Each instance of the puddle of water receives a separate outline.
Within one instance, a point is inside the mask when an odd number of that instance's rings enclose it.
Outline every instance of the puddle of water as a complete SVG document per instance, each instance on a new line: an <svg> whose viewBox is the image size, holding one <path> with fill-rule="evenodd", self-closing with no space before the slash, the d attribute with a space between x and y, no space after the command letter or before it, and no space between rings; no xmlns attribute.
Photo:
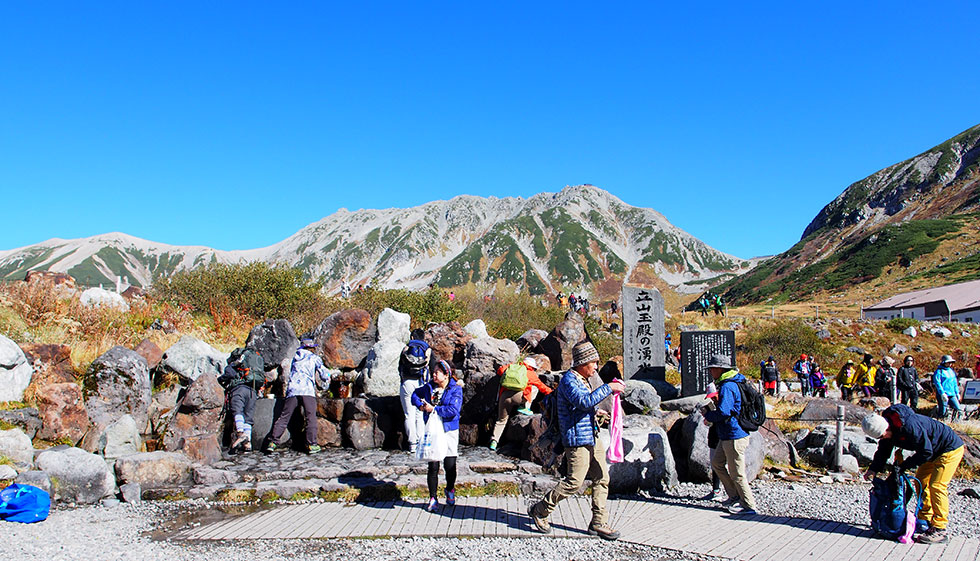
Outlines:
<svg viewBox="0 0 980 561"><path fill-rule="evenodd" d="M211 508L198 508L186 510L181 510L171 517L156 524L155 528L144 533L144 535L155 541L161 541L166 540L183 531L218 522L224 520L273 508L273 505L249 504L247 505L218 505Z"/></svg>

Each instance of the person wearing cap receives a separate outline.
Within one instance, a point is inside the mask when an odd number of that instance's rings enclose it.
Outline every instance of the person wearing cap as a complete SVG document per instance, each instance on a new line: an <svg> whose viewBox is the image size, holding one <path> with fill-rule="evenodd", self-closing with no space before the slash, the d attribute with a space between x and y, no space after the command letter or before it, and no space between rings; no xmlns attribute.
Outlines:
<svg viewBox="0 0 980 561"><path fill-rule="evenodd" d="M746 475L745 458L749 442L749 433L742 428L738 420L742 405L740 383L745 383L746 379L724 354L715 354L710 357L707 368L718 389L718 406L713 410L704 411L705 422L717 425L719 443L711 462L712 469L718 476L730 498L722 504L731 514L756 514L756 504Z"/></svg>
<svg viewBox="0 0 980 561"><path fill-rule="evenodd" d="M330 375L321 358L309 350L317 347L312 339L305 338L300 341L300 346L293 357L290 369L290 373L285 392L285 400L281 411L275 421L265 449L267 454L276 450L285 431L297 407L301 405L305 418L306 452L312 454L320 451L317 441L318 428L316 414L317 409L316 398L316 388L317 382L328 385L330 381Z"/></svg>
<svg viewBox="0 0 980 561"><path fill-rule="evenodd" d="M491 442L489 446L490 450L496 450L511 414L516 413L524 415L533 415L530 406L539 392L544 395L549 395L553 389L542 383L536 372L538 367L537 363L532 357L528 357L521 363L527 370L527 385L521 390L508 389L501 386L498 392L497 419L493 429ZM502 377L511 364L500 366L496 373Z"/></svg>
<svg viewBox="0 0 980 561"><path fill-rule="evenodd" d="M611 394L622 392L625 387L622 382L613 381L591 390L588 380L598 371L599 354L594 345L586 340L573 346L573 367L563 375L557 389L558 420L567 462L567 472L563 479L539 501L529 507L528 513L535 528L542 533L551 533L551 526L548 519L557 506L559 502L578 492L588 475L592 482L592 518L587 533L609 540L618 539L620 534L608 525L608 513L606 502L608 494L609 476L605 446L597 437L596 406Z"/></svg>
<svg viewBox="0 0 980 561"><path fill-rule="evenodd" d="M959 387L957 377L951 365L956 361L949 355L943 355L937 368L931 377L935 390L939 417L945 419L951 416L953 420L957 420L962 414L962 407L959 402Z"/></svg>
<svg viewBox="0 0 980 561"><path fill-rule="evenodd" d="M718 392L715 385L712 381L706 388L705 402L701 405L701 413L703 417L705 411L717 408L718 402ZM712 487L711 492L704 498L713 501L722 502L721 487L721 481L717 473L711 470L711 483ZM707 436L707 441L709 449L709 460L713 460L719 441L717 428L714 424L710 424Z"/></svg>
<svg viewBox="0 0 980 561"><path fill-rule="evenodd" d="M894 404L897 400L895 380L896 372L893 366L895 361L892 357L885 355L879 362L875 376L875 386L876 394L883 397L887 397Z"/></svg>
<svg viewBox="0 0 980 561"><path fill-rule="evenodd" d="M909 405L913 410L917 410L918 400L918 374L914 365L914 357L907 354L903 360L903 364L898 370L896 374L896 387L899 393L900 401L902 404Z"/></svg>
<svg viewBox="0 0 980 561"><path fill-rule="evenodd" d="M801 354L800 359L794 363L793 370L796 374L801 386L801 395L805 397L805 396L809 395L809 384L810 364L808 361L808 356L805 354Z"/></svg>
<svg viewBox="0 0 980 561"><path fill-rule="evenodd" d="M433 366L431 379L412 393L412 404L422 412L426 424L431 414L437 415L442 422L448 444L448 450L443 462L446 478L445 490L447 505L452 506L456 504L455 485L457 474L457 464L460 414L463 402L463 394L462 389L455 379L451 365L446 360L439 360ZM429 461L427 472L427 484L430 497L426 510L433 512L438 509L438 477L440 466L438 461Z"/></svg>
<svg viewBox="0 0 980 561"><path fill-rule="evenodd" d="M918 516L924 523L916 529L925 531L916 539L921 543L942 543L947 541L946 530L949 515L948 486L964 455L964 444L961 438L945 424L915 412L905 404L895 404L884 410L881 415L873 414L867 415L862 421L862 428L869 437L879 440L877 449L870 466L863 476L868 481L876 474L884 472L895 447L911 451L914 455L896 462L896 468L903 471L915 470L915 475L922 485L922 508Z"/></svg>
<svg viewBox="0 0 980 561"><path fill-rule="evenodd" d="M850 401L853 395L854 387L857 377L857 371L853 360L848 359L841 368L837 376L836 380L841 392L841 399L845 401Z"/></svg>
<svg viewBox="0 0 980 561"><path fill-rule="evenodd" d="M865 352L862 362L857 365L856 384L865 397L871 397L875 392L875 382L876 368L873 363L873 355Z"/></svg>
<svg viewBox="0 0 980 561"><path fill-rule="evenodd" d="M761 363L760 368L761 377L764 385L764 390L767 395L775 396L779 396L779 372L774 357L770 355L767 360Z"/></svg>

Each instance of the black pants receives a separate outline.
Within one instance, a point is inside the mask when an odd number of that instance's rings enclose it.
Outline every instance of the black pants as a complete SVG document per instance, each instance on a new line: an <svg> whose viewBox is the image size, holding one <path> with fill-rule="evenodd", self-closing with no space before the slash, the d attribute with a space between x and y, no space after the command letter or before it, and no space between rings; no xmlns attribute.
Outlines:
<svg viewBox="0 0 980 561"><path fill-rule="evenodd" d="M909 405L913 410L917 410L918 398L918 391L915 389L899 389L900 395L900 402L903 404Z"/></svg>
<svg viewBox="0 0 980 561"><path fill-rule="evenodd" d="M293 396L285 399L284 406L273 427L270 437L271 442L279 445L279 440L287 427L297 406L301 402L306 421L306 440L308 447L317 444L317 439L316 398L313 396Z"/></svg>
<svg viewBox="0 0 980 561"><path fill-rule="evenodd" d="M229 409L233 420L235 415L242 415L246 425L253 425L253 417L257 399L257 395L250 385L242 384L229 390Z"/></svg>
<svg viewBox="0 0 980 561"><path fill-rule="evenodd" d="M438 493L438 484L439 462L428 462L427 482L430 498L436 498ZM456 456L448 456L443 460L446 474L446 491L454 491L457 473L456 470Z"/></svg>

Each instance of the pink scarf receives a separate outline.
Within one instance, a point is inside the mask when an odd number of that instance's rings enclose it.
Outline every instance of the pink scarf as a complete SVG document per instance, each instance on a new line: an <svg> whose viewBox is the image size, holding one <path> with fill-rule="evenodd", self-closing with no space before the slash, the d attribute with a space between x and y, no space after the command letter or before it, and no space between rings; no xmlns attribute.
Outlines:
<svg viewBox="0 0 980 561"><path fill-rule="evenodd" d="M610 440L607 452L607 458L610 463L621 463L624 459L622 436L623 430L623 413L619 394L615 392L612 396L612 407L610 423Z"/></svg>

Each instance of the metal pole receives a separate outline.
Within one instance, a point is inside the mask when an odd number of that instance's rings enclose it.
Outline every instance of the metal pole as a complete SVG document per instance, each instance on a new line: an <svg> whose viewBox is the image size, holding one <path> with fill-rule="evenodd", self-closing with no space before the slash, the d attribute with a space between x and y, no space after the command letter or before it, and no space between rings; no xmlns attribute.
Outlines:
<svg viewBox="0 0 980 561"><path fill-rule="evenodd" d="M815 319L819 319L819 305L816 305L815 308Z"/></svg>
<svg viewBox="0 0 980 561"><path fill-rule="evenodd" d="M771 318L774 319L775 315L775 306L772 306L771 311Z"/></svg>
<svg viewBox="0 0 980 561"><path fill-rule="evenodd" d="M834 461L836 470L840 472L842 463L843 449L844 416L845 408L843 405L837 405L836 418L836 444Z"/></svg>

